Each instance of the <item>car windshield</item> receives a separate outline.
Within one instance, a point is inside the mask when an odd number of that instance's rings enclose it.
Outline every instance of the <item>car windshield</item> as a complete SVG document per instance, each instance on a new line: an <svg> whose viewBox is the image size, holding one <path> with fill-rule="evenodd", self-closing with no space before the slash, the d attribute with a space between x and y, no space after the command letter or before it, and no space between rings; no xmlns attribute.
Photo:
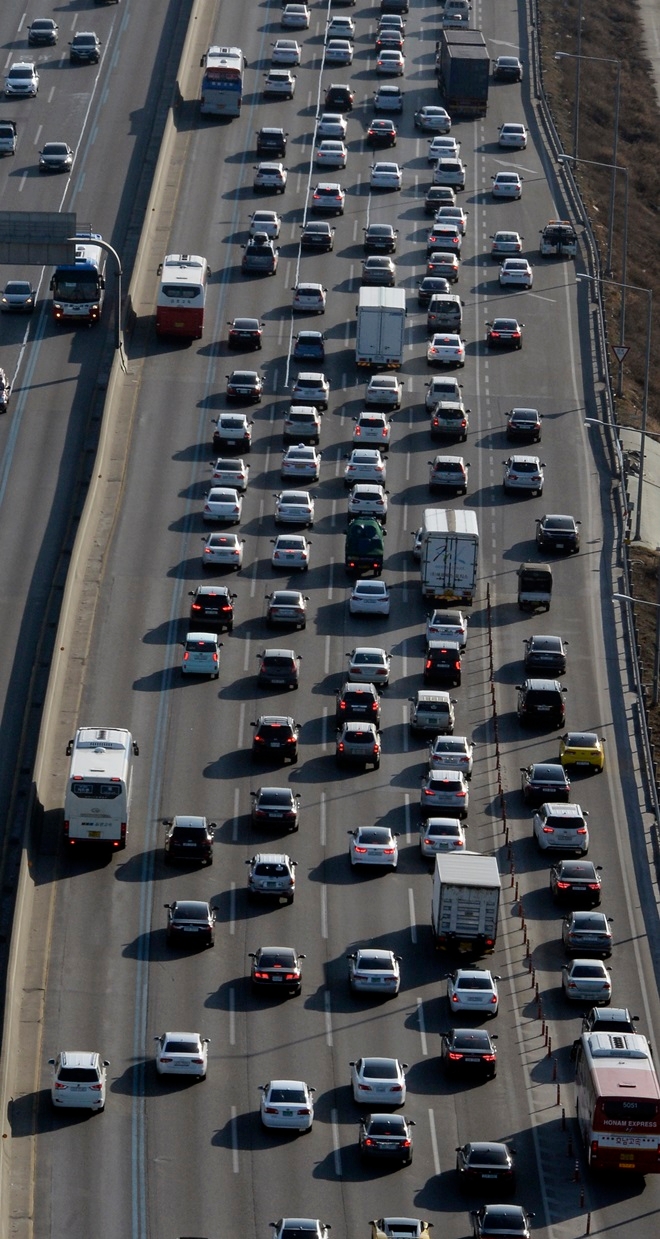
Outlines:
<svg viewBox="0 0 660 1239"><path fill-rule="evenodd" d="M285 806L291 804L292 795L291 791L287 789L275 789L265 789L260 791L258 799L259 805Z"/></svg>
<svg viewBox="0 0 660 1239"><path fill-rule="evenodd" d="M586 748L594 748L598 746L598 737L593 733L569 733L566 738L566 744L571 747Z"/></svg>
<svg viewBox="0 0 660 1239"><path fill-rule="evenodd" d="M188 902L182 904L178 903L172 911L177 920L187 920L191 921L200 920L208 920L209 912L208 905L200 902Z"/></svg>
<svg viewBox="0 0 660 1239"><path fill-rule="evenodd" d="M254 872L257 876L264 877L282 877L286 875L288 871L286 865L282 863L268 862L261 862L254 866Z"/></svg>
<svg viewBox="0 0 660 1239"><path fill-rule="evenodd" d="M456 983L458 987L463 989L488 991L492 989L491 981L487 978L470 976L458 978Z"/></svg>
<svg viewBox="0 0 660 1239"><path fill-rule="evenodd" d="M478 1049L482 1049L491 1050L491 1045L489 1035L485 1030L457 1030L454 1035L453 1042L454 1048L469 1050Z"/></svg>
<svg viewBox="0 0 660 1239"><path fill-rule="evenodd" d="M57 1077L60 1082L83 1083L98 1083L99 1077L98 1071L93 1068L73 1067L60 1067Z"/></svg>
<svg viewBox="0 0 660 1239"><path fill-rule="evenodd" d="M170 1053L197 1054L200 1048L198 1040L166 1039L163 1045L163 1052Z"/></svg>
<svg viewBox="0 0 660 1239"><path fill-rule="evenodd" d="M172 834L172 838L178 842L190 841L194 842L198 842L206 836L206 830L203 826L181 825L173 827Z"/></svg>
<svg viewBox="0 0 660 1239"><path fill-rule="evenodd" d="M581 978L596 978L601 979L605 973L605 968L597 964L575 964L571 971L572 975Z"/></svg>
<svg viewBox="0 0 660 1239"><path fill-rule="evenodd" d="M365 1078L386 1079L396 1079L398 1076L398 1065L392 1059L373 1058L363 1060L362 1069L362 1073Z"/></svg>
<svg viewBox="0 0 660 1239"><path fill-rule="evenodd" d="M377 653L356 653L353 660L355 664L370 665L380 665L383 661L383 656Z"/></svg>
<svg viewBox="0 0 660 1239"><path fill-rule="evenodd" d="M293 951L279 950L262 950L259 955L258 962L259 967L270 968L289 968L295 966L295 957Z"/></svg>
<svg viewBox="0 0 660 1239"><path fill-rule="evenodd" d="M609 933L609 929L604 914L582 913L574 913L572 920L571 930Z"/></svg>
<svg viewBox="0 0 660 1239"><path fill-rule="evenodd" d="M358 958L357 963L360 968L372 971L391 972L393 968L393 962L388 958L384 958L381 956L362 952Z"/></svg>
<svg viewBox="0 0 660 1239"><path fill-rule="evenodd" d="M447 823L435 823L427 824L425 831L426 834L432 837L460 837L461 828L459 823Z"/></svg>
<svg viewBox="0 0 660 1239"><path fill-rule="evenodd" d="M508 1166L509 1162L508 1154L505 1148L494 1146L482 1146L469 1152L469 1158L470 1162L485 1166Z"/></svg>
<svg viewBox="0 0 660 1239"><path fill-rule="evenodd" d="M584 827L584 821L579 815L568 817L548 815L545 819L546 824L554 829L579 829Z"/></svg>
<svg viewBox="0 0 660 1239"><path fill-rule="evenodd" d="M271 1088L268 1097L270 1103L305 1104L307 1100L304 1089L298 1088Z"/></svg>
<svg viewBox="0 0 660 1239"><path fill-rule="evenodd" d="M359 830L359 842L374 845L385 845L391 843L392 837L388 828L363 828Z"/></svg>
<svg viewBox="0 0 660 1239"><path fill-rule="evenodd" d="M391 1115L393 1116L381 1116L372 1119L368 1126L368 1131L371 1136L388 1136L392 1135L399 1136L405 1134L405 1124L402 1116Z"/></svg>

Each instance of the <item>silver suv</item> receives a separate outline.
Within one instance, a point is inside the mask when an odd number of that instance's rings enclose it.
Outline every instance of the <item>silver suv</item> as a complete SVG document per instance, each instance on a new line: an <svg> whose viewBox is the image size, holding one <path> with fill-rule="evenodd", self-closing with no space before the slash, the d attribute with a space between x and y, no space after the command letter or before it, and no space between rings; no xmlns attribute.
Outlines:
<svg viewBox="0 0 660 1239"><path fill-rule="evenodd" d="M297 863L286 854L268 853L258 853L245 863L249 865L248 880L248 895L270 897L278 899L284 898L287 904L293 904L295 889L295 867Z"/></svg>
<svg viewBox="0 0 660 1239"><path fill-rule="evenodd" d="M338 766L350 764L362 765L366 769L367 765L372 765L375 770L379 768L381 751L380 734L373 723L352 721L348 721L338 730L336 744L336 761Z"/></svg>

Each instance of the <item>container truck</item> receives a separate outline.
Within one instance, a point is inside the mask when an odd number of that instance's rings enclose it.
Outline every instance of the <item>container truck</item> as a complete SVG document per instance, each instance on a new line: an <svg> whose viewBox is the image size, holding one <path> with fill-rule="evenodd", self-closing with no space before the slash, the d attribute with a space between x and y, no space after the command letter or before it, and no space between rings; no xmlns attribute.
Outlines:
<svg viewBox="0 0 660 1239"><path fill-rule="evenodd" d="M420 568L423 598L438 603L472 605L477 577L479 537L476 511L468 509L432 509L425 509L422 531Z"/></svg>
<svg viewBox="0 0 660 1239"><path fill-rule="evenodd" d="M459 30L442 30L438 53L438 66L439 88L445 106L451 115L482 116L487 112L490 71L490 57L481 31Z"/></svg>
<svg viewBox="0 0 660 1239"><path fill-rule="evenodd" d="M356 361L358 366L369 366L391 368L399 368L403 362L406 310L405 293L403 289L379 287L361 287L357 310Z"/></svg>
<svg viewBox="0 0 660 1239"><path fill-rule="evenodd" d="M501 883L496 858L473 852L436 854L433 878L431 920L436 949L457 951L479 956L493 951L496 942Z"/></svg>

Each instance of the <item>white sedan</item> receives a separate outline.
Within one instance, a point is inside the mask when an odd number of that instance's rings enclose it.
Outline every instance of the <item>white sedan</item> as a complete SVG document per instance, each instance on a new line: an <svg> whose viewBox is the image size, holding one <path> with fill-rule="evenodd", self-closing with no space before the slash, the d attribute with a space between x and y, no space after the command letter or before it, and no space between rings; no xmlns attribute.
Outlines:
<svg viewBox="0 0 660 1239"><path fill-rule="evenodd" d="M284 38L277 40L272 46L271 61L273 65L296 66L301 63L301 48L297 41L290 39Z"/></svg>
<svg viewBox="0 0 660 1239"><path fill-rule="evenodd" d="M268 1128L294 1129L303 1132L311 1129L314 1116L313 1094L315 1090L303 1081L282 1079L272 1081L260 1087L262 1094L260 1112L262 1124Z"/></svg>
<svg viewBox="0 0 660 1239"><path fill-rule="evenodd" d="M386 481L386 461L378 449L355 448L351 453L344 471L344 485L352 488L356 482L373 482L381 484Z"/></svg>
<svg viewBox="0 0 660 1239"><path fill-rule="evenodd" d="M325 48L324 60L327 65L351 65L353 62L353 45L348 39L334 38L327 41Z"/></svg>
<svg viewBox="0 0 660 1239"><path fill-rule="evenodd" d="M494 198L501 198L520 199L522 195L522 179L517 172L500 172L491 178L493 182L491 191Z"/></svg>
<svg viewBox="0 0 660 1239"><path fill-rule="evenodd" d="M351 1083L354 1101L358 1104L367 1105L378 1109L381 1105L394 1106L404 1105L406 1098L406 1087L405 1074L408 1064L393 1058L364 1057L350 1063L351 1069Z"/></svg>
<svg viewBox="0 0 660 1239"><path fill-rule="evenodd" d="M416 128L426 131L441 133L448 133L451 128L451 117L443 107L434 105L424 105L414 114L414 123Z"/></svg>
<svg viewBox="0 0 660 1239"><path fill-rule="evenodd" d="M344 116L340 113L323 113L320 117L317 124L316 133L318 138L338 138L343 141L345 139L347 130L347 122Z"/></svg>
<svg viewBox="0 0 660 1239"><path fill-rule="evenodd" d="M279 569L307 571L309 567L310 551L311 544L304 535L294 534L281 534L273 542L274 548L271 558L271 566Z"/></svg>
<svg viewBox="0 0 660 1239"><path fill-rule="evenodd" d="M219 457L214 462L210 462L212 469L211 482L212 486L228 486L240 492L246 492L250 467L240 458L223 458Z"/></svg>
<svg viewBox="0 0 660 1239"><path fill-rule="evenodd" d="M500 978L486 969L461 969L450 974L447 979L447 994L451 1016L456 1012L472 1012L476 1014L482 1013L489 1017L495 1017L498 1012L498 991L497 982Z"/></svg>
<svg viewBox="0 0 660 1239"><path fill-rule="evenodd" d="M390 612L390 594L386 583L381 580L366 579L357 581L354 586L349 601L349 614L354 615L360 614L389 616Z"/></svg>
<svg viewBox="0 0 660 1239"><path fill-rule="evenodd" d="M372 189L376 188L400 190L402 186L402 171L400 167L397 163L386 161L379 161L371 165L370 176L370 185Z"/></svg>
<svg viewBox="0 0 660 1239"><path fill-rule="evenodd" d="M444 640L457 641L462 649L466 649L468 625L468 617L458 610L435 609L427 619L426 630L426 639L427 643L432 640Z"/></svg>
<svg viewBox="0 0 660 1239"><path fill-rule="evenodd" d="M435 333L432 338L427 348L427 365L455 366L464 367L465 363L465 346L460 336L456 334L449 334Z"/></svg>
<svg viewBox="0 0 660 1239"><path fill-rule="evenodd" d="M200 1033L169 1031L153 1038L157 1042L156 1059L156 1071L160 1075L192 1076L199 1080L205 1080L207 1072L209 1038L201 1038Z"/></svg>
<svg viewBox="0 0 660 1239"><path fill-rule="evenodd" d="M533 287L533 272L528 260L521 258L506 258L501 265L499 275L499 286L511 286L529 289Z"/></svg>
<svg viewBox="0 0 660 1239"><path fill-rule="evenodd" d="M339 168L345 168L347 163L347 149L343 140L339 139L326 139L321 140L315 152L315 164L326 167Z"/></svg>
<svg viewBox="0 0 660 1239"><path fill-rule="evenodd" d="M315 502L308 491L286 490L275 495L276 502L275 507L275 524L298 524L312 527L314 523L315 511Z"/></svg>
<svg viewBox="0 0 660 1239"><path fill-rule="evenodd" d="M383 49L378 56L376 64L376 71L379 75L396 76L403 76L405 72L405 59L403 55L400 51L387 49Z"/></svg>
<svg viewBox="0 0 660 1239"><path fill-rule="evenodd" d="M306 4L300 3L287 3L282 10L280 24L283 28L296 29L305 29L309 28L311 18L310 11Z"/></svg>
<svg viewBox="0 0 660 1239"><path fill-rule="evenodd" d="M244 540L234 533L221 533L217 532L211 534L206 538L202 558L202 564L203 568L212 567L217 565L230 567L236 570L241 569L243 562L243 550Z"/></svg>
<svg viewBox="0 0 660 1239"><path fill-rule="evenodd" d="M435 215L434 224L452 223L457 225L462 236L465 236L467 225L467 212L461 207L454 205L440 206Z"/></svg>
<svg viewBox="0 0 660 1239"><path fill-rule="evenodd" d="M354 683L366 682L385 687L389 683L391 664L391 656L383 649L379 647L357 647L349 653L349 664L347 678L349 682Z"/></svg>
<svg viewBox="0 0 660 1239"><path fill-rule="evenodd" d="M280 468L281 478L294 477L303 477L315 481L319 480L321 455L313 445L300 444L288 447L283 454Z"/></svg>
<svg viewBox="0 0 660 1239"><path fill-rule="evenodd" d="M275 238L279 237L281 229L281 217L276 211L268 209L260 209L253 212L250 218L249 232L252 237L257 233L266 233L270 238Z"/></svg>
<svg viewBox="0 0 660 1239"><path fill-rule="evenodd" d="M398 866L398 835L392 831L390 827L376 826L362 826L348 832L349 836L349 855L352 868L358 865L368 865L384 867L390 867L395 871Z"/></svg>
<svg viewBox="0 0 660 1239"><path fill-rule="evenodd" d="M612 987L609 972L603 961L590 958L575 958L562 969L562 983L564 995L568 1000L581 1002L588 1006L595 1005L609 1005L612 994Z"/></svg>
<svg viewBox="0 0 660 1239"><path fill-rule="evenodd" d="M378 374L371 377L367 385L364 403L369 407L382 405L396 410L400 409L403 389L401 381L393 374Z"/></svg>
<svg viewBox="0 0 660 1239"><path fill-rule="evenodd" d="M518 232L507 230L498 230L496 233L491 235L492 244L491 249L491 255L496 258L506 255L520 254L522 247L522 238Z"/></svg>
<svg viewBox="0 0 660 1239"><path fill-rule="evenodd" d="M446 157L459 157L461 142L452 136L446 135L437 135L428 143L427 160L430 163L435 163L438 159Z"/></svg>
<svg viewBox="0 0 660 1239"><path fill-rule="evenodd" d="M527 145L527 131L525 125L520 123L504 123L499 130L498 145L502 148L525 149Z"/></svg>
<svg viewBox="0 0 660 1239"><path fill-rule="evenodd" d="M203 521L208 522L224 522L230 524L238 524L241 518L243 499L238 490L215 486L208 491L203 511Z"/></svg>
<svg viewBox="0 0 660 1239"><path fill-rule="evenodd" d="M460 770L467 779L471 777L473 769L473 744L466 736L443 736L439 735L429 744L429 769L447 769Z"/></svg>
<svg viewBox="0 0 660 1239"><path fill-rule="evenodd" d="M421 855L427 858L433 858L436 854L454 851L465 850L466 840L465 832L466 827L458 818L431 817L420 824L419 833L420 849Z"/></svg>

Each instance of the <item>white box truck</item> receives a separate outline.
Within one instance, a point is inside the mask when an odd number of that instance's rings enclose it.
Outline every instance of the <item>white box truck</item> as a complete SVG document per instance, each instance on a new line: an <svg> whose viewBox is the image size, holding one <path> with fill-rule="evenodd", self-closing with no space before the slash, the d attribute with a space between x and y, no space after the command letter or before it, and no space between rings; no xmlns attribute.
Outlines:
<svg viewBox="0 0 660 1239"><path fill-rule="evenodd" d="M438 949L469 953L476 956L492 952L496 943L501 884L496 858L475 852L436 854L433 879L431 921L435 944Z"/></svg>
<svg viewBox="0 0 660 1239"><path fill-rule="evenodd" d="M479 536L476 511L468 509L432 509L425 509L422 531L420 564L422 592L425 599L438 603L472 605L477 577Z"/></svg>
<svg viewBox="0 0 660 1239"><path fill-rule="evenodd" d="M357 309L356 358L357 365L392 368L399 368L403 363L406 309L405 293L403 289L379 287L361 287L359 295L359 303Z"/></svg>

